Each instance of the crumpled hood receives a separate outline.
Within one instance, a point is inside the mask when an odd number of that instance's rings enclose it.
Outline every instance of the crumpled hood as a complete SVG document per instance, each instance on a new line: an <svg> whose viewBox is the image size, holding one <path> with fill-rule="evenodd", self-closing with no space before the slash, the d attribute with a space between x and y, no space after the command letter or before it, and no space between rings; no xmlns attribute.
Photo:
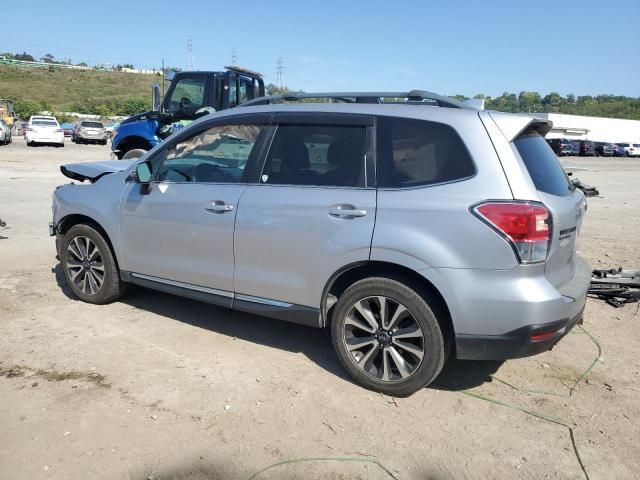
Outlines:
<svg viewBox="0 0 640 480"><path fill-rule="evenodd" d="M89 180L92 184L105 175L122 171L127 170L135 163L135 159L130 160L119 160L81 163L67 164L60 167L61 172L67 177L75 180L82 181Z"/></svg>

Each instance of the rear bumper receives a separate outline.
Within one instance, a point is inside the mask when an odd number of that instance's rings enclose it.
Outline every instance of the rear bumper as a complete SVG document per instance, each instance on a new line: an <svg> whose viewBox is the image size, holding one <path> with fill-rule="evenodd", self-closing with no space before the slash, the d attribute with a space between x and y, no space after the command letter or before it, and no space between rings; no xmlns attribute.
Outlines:
<svg viewBox="0 0 640 480"><path fill-rule="evenodd" d="M456 353L458 359L473 360L501 360L531 356L550 350L556 344L582 319L584 307L578 315L571 319L566 319L543 324L531 325L519 328L506 334L494 336L464 335L456 335ZM541 336L543 340L532 340L532 335Z"/></svg>
<svg viewBox="0 0 640 480"><path fill-rule="evenodd" d="M44 136L29 134L26 135L25 138L27 142L44 143L64 143L64 134L60 133L59 135L51 136Z"/></svg>
<svg viewBox="0 0 640 480"><path fill-rule="evenodd" d="M550 349L582 318L591 278L591 268L585 260L576 255L573 278L558 288L551 285L544 274L544 267L540 265L538 275L527 266L522 278L510 271L480 272L470 270L449 272L449 280L454 279L458 296L456 303L450 303L450 295L443 294L448 302L455 330L456 355L458 359L499 360L534 355Z"/></svg>
<svg viewBox="0 0 640 480"><path fill-rule="evenodd" d="M106 141L108 138L106 134L102 135L88 135L76 134L76 139L89 142L91 141L102 142Z"/></svg>

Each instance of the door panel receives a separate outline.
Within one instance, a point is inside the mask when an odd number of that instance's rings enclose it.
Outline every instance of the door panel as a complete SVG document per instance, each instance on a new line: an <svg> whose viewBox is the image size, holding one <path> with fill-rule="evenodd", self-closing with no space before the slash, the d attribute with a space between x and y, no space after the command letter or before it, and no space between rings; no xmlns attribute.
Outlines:
<svg viewBox="0 0 640 480"><path fill-rule="evenodd" d="M122 241L128 267L131 272L233 292L233 232L238 200L246 185L240 184L206 184L161 182L152 184L149 194L140 194L140 185L130 184L123 196L121 214ZM224 203L230 210L215 211Z"/></svg>
<svg viewBox="0 0 640 480"><path fill-rule="evenodd" d="M376 192L371 189L324 188L302 186L248 185L242 196L237 216L235 239L236 268L235 273L235 289L237 293L319 308L321 296L326 282L332 274L342 266L355 262L368 260L375 218ZM333 216L330 212L339 205L349 205L363 211L355 215Z"/></svg>
<svg viewBox="0 0 640 480"><path fill-rule="evenodd" d="M225 291L232 295L233 289L234 255L233 239L235 222L239 199L247 183L257 177L256 167L259 163L273 130L268 127L268 119L263 116L247 115L202 125L197 129L190 129L175 137L167 148L156 156L158 161L151 160L154 181L147 192L143 192L140 185L132 184L126 189L121 204L121 235L128 268L131 272L160 278L189 285Z"/></svg>
<svg viewBox="0 0 640 480"><path fill-rule="evenodd" d="M376 190L368 187L366 160L371 157L371 118L363 116L312 115L287 113L276 115L277 128L265 159L259 184L248 185L241 198L236 221L235 240L235 293L239 295L264 298L319 309L323 290L328 279L335 271L348 264L368 260L375 219Z"/></svg>

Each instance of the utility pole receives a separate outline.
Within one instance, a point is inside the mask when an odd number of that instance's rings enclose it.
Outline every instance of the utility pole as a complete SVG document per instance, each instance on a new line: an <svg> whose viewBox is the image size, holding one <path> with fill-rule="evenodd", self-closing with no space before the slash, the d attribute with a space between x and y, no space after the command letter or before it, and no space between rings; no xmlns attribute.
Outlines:
<svg viewBox="0 0 640 480"><path fill-rule="evenodd" d="M237 66L237 53L235 48L232 49L231 64L233 66Z"/></svg>
<svg viewBox="0 0 640 480"><path fill-rule="evenodd" d="M187 67L187 71L193 71L194 69L193 59L192 50L192 40L190 36L188 38L188 48Z"/></svg>
<svg viewBox="0 0 640 480"><path fill-rule="evenodd" d="M279 89L284 89L283 72L284 70L283 61L282 57L279 57L277 63L277 79L276 83Z"/></svg>

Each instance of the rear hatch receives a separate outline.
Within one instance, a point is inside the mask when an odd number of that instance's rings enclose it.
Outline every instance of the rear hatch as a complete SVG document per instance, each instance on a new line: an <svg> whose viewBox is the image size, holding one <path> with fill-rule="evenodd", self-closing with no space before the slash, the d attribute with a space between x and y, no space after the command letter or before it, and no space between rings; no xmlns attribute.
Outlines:
<svg viewBox="0 0 640 480"><path fill-rule="evenodd" d="M104 128L102 124L97 122L84 122L80 125L84 133L89 136L99 136L104 133Z"/></svg>
<svg viewBox="0 0 640 480"><path fill-rule="evenodd" d="M57 132L60 128L57 123L53 121L41 120L36 120L32 122L30 127L34 135L39 138L54 138Z"/></svg>
<svg viewBox="0 0 640 480"><path fill-rule="evenodd" d="M551 240L545 268L545 274L547 278L556 288L560 288L572 279L576 268L576 253L578 246L577 240L586 206L582 192L573 187L559 161L538 130L539 125L533 124L516 137L513 143L524 163L543 203L550 210L550 234Z"/></svg>

